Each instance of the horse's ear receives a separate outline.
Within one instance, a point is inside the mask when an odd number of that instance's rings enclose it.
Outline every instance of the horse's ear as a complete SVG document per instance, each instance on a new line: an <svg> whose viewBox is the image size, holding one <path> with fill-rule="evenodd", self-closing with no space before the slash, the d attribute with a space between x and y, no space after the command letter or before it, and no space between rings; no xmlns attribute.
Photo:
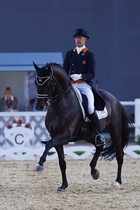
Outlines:
<svg viewBox="0 0 140 210"><path fill-rule="evenodd" d="M53 74L53 70L51 66L49 66L50 70L50 75L52 78Z"/></svg>
<svg viewBox="0 0 140 210"><path fill-rule="evenodd" d="M33 62L34 67L36 70L37 72L40 68Z"/></svg>

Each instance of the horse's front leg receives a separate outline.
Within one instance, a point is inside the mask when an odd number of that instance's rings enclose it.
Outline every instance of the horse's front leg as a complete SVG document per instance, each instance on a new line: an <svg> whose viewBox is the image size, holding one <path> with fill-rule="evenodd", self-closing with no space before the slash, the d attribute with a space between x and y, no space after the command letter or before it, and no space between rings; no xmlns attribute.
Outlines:
<svg viewBox="0 0 140 210"><path fill-rule="evenodd" d="M57 192L64 192L65 190L68 186L68 184L66 174L66 163L64 153L63 145L59 145L61 146L56 146L55 148L58 154L59 164L61 170L62 178L62 184L57 190Z"/></svg>
<svg viewBox="0 0 140 210"><path fill-rule="evenodd" d="M37 171L43 171L44 169L43 165L46 160L47 155L49 151L51 148L56 146L65 144L67 143L66 141L67 137L65 135L61 134L59 135L58 135L50 140L46 142L45 150L44 151L41 157L40 158L40 159L37 165L34 170Z"/></svg>
<svg viewBox="0 0 140 210"><path fill-rule="evenodd" d="M90 163L91 170L91 174L92 178L96 180L97 179L99 178L100 174L98 170L96 168L97 161L103 148L103 146L98 146L100 147L96 147L96 150L94 155Z"/></svg>
<svg viewBox="0 0 140 210"><path fill-rule="evenodd" d="M45 149L41 157L40 158L40 159L34 170L35 171L43 171L44 170L44 166L43 165L46 160L47 155L49 151L53 146L53 144L52 140L48 140L50 141L46 142Z"/></svg>

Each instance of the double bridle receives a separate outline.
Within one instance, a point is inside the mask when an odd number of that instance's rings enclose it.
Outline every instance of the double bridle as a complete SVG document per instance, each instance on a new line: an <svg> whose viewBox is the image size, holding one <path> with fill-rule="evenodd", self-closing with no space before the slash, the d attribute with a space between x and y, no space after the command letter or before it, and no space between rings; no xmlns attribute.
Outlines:
<svg viewBox="0 0 140 210"><path fill-rule="evenodd" d="M59 94L54 96L52 95L53 93L52 89L53 91L54 89L57 85L54 80L53 75L53 70L50 66L51 70L51 75L49 76L41 77L37 75L36 76L36 83L38 86L42 86L46 84L44 83L50 82L50 87L48 93L49 94L41 94L37 93L37 99L46 99L46 101L49 105L50 104L54 102L59 99L64 95L71 89L71 85L64 91L63 92Z"/></svg>

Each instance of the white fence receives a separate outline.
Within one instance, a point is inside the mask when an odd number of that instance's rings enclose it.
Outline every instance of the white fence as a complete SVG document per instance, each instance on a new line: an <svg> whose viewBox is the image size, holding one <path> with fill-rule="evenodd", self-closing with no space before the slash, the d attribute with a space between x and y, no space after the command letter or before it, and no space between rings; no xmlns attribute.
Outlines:
<svg viewBox="0 0 140 210"><path fill-rule="evenodd" d="M133 101L123 101L120 103L124 106L134 106L134 120L135 134L135 141L137 141L137 137L140 136L140 99L138 98Z"/></svg>
<svg viewBox="0 0 140 210"><path fill-rule="evenodd" d="M19 160L32 159L35 155L40 156L42 153L44 149L40 142L45 139L50 137L49 133L46 131L45 124L45 118L46 112L0 112L0 157L4 156L15 160ZM79 159L83 159L91 155L93 151L93 148L84 146L83 147L79 147L72 145L74 146L71 146L65 147L65 154L72 157L72 158ZM135 99L134 101L120 102L125 106L134 106L134 110L135 120L134 124L135 128L135 137L139 136L140 134L140 99ZM20 127L16 127L16 129L14 126L8 130L7 125L15 118L17 121L19 117L23 117L24 125ZM51 151L52 155L47 158L50 159L54 159L58 156L52 147ZM134 154L134 158L136 156L130 147L126 151L126 152ZM30 123L29 122L31 123L31 131L30 129L25 127L26 123ZM75 153L77 151L84 152L80 156ZM134 139L137 140L137 138Z"/></svg>
<svg viewBox="0 0 140 210"><path fill-rule="evenodd" d="M0 132L2 132L3 126L7 126L3 124L5 123L1 123L3 118L4 119L6 120L3 122L8 122L9 119L9 122L11 118L18 117L24 117L25 121L25 123L31 122L32 126L35 126L35 119L38 123L39 121L38 126L42 126L42 129L45 129L45 124L43 120L45 119L46 112L42 112L36 111L38 112L0 112ZM136 138L139 134L140 136L140 99L136 99L133 101L121 101L121 104L124 106L134 106L134 113L135 119L134 123L135 131L135 136ZM40 131L36 130L37 129L38 129L38 128L35 129L35 133ZM48 133L47 134L48 136Z"/></svg>

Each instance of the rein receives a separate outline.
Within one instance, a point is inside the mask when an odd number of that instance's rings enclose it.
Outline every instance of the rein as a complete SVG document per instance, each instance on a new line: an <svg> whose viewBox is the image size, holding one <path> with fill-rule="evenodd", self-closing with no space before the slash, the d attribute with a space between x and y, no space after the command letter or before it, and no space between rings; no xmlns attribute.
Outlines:
<svg viewBox="0 0 140 210"><path fill-rule="evenodd" d="M69 86L69 88L61 93L61 94L55 96L48 99L47 103L50 105L52 103L53 103L58 100L70 90L72 86Z"/></svg>
<svg viewBox="0 0 140 210"><path fill-rule="evenodd" d="M54 96L51 96L51 93L45 94L38 94L37 92L37 98L40 99L46 99L48 104L51 105L49 104L53 103L58 100L70 90L72 86L70 85L66 90L59 94ZM51 88L52 86L53 90L55 85L56 87L56 83L54 82L53 75L53 70L50 66L51 70L51 75L49 76L43 77L39 77L41 76L36 75L36 83L38 86L42 86L46 84L45 83L50 81L51 82L50 87ZM50 92L52 92L51 90Z"/></svg>

